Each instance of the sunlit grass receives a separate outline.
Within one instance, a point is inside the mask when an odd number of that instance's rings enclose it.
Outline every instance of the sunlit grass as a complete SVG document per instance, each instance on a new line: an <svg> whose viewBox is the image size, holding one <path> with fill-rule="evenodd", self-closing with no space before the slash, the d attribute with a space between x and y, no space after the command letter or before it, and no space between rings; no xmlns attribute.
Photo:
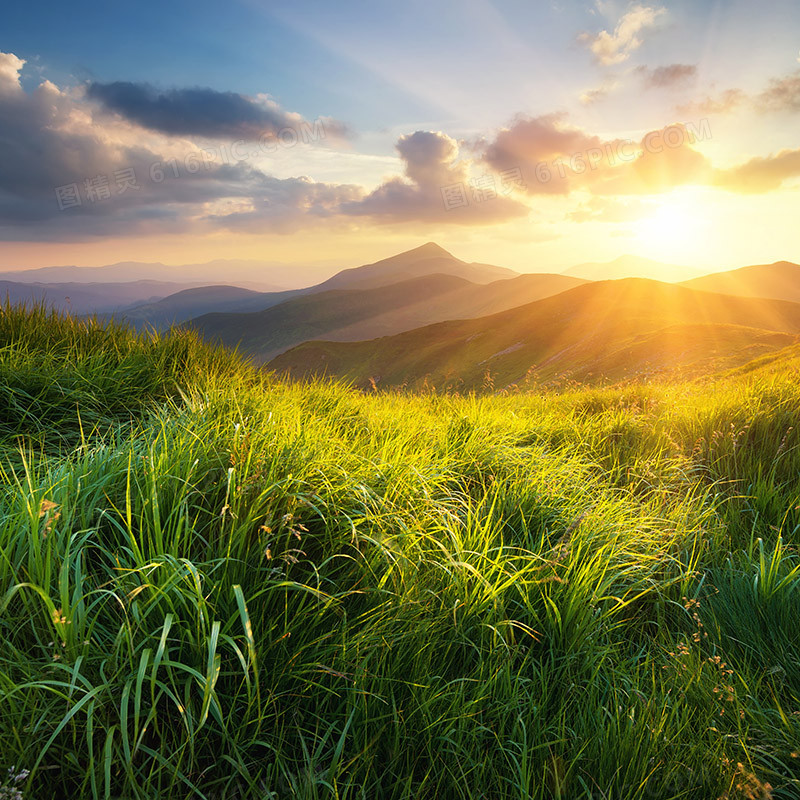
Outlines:
<svg viewBox="0 0 800 800"><path fill-rule="evenodd" d="M326 382L283 384L188 336L136 340L127 331L5 309L0 319L2 489L0 496L0 737L1 767L32 771L18 786L26 797L569 798L681 798L794 797L800 793L800 619L798 382L790 375L732 377L715 385L685 384L478 397L363 394Z"/></svg>

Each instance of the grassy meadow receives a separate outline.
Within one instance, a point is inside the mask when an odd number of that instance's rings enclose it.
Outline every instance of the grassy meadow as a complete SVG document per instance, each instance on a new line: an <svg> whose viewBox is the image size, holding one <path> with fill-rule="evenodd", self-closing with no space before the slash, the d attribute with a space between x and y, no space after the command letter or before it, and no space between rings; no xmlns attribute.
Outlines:
<svg viewBox="0 0 800 800"><path fill-rule="evenodd" d="M185 332L153 339L116 327L5 307L0 318L0 797L49 798L478 798L713 799L800 798L800 361L777 359L712 380L508 394L364 393L333 382L284 383Z"/></svg>

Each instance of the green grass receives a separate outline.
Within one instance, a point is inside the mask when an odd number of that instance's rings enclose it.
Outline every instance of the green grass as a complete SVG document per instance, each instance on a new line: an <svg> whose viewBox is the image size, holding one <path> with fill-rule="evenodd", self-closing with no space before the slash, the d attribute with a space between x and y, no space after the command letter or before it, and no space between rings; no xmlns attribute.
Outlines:
<svg viewBox="0 0 800 800"><path fill-rule="evenodd" d="M285 384L186 334L157 339L6 307L0 317L1 408L0 463L0 768L29 769L19 786L26 798L795 798L800 796L800 439L797 422L800 392L796 372L755 370L708 384L687 383L495 396L363 394L334 383Z"/></svg>

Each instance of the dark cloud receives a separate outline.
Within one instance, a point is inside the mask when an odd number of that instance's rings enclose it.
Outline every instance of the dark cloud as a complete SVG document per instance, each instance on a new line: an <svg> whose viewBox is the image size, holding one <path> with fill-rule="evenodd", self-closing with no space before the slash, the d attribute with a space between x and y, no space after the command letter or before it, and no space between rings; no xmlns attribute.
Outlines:
<svg viewBox="0 0 800 800"><path fill-rule="evenodd" d="M800 111L800 71L780 78L771 80L768 88L755 98L756 107L760 110L767 111Z"/></svg>
<svg viewBox="0 0 800 800"><path fill-rule="evenodd" d="M87 87L87 97L101 104L103 108L143 127L170 135L256 140L265 135L276 135L282 130L291 129L301 136L304 130L313 133L314 126L295 113L284 111L266 95L253 98L233 92L222 92L207 88L187 88L160 90L146 83L114 82L110 83L90 83ZM345 125L328 118L314 123L324 125L324 136L341 137L346 133Z"/></svg>
<svg viewBox="0 0 800 800"><path fill-rule="evenodd" d="M643 67L638 69L644 79L645 86L649 88L671 88L686 85L692 82L697 77L697 66L686 64L673 64L650 69Z"/></svg>
<svg viewBox="0 0 800 800"><path fill-rule="evenodd" d="M79 240L98 235L126 235L196 231L214 223L214 227L256 225L255 214L262 230L295 228L324 214L339 202L350 201L364 193L358 187L321 184L306 178L277 179L258 170L245 160L224 164L194 147L171 157L136 143L136 129L118 125L110 136L101 119L91 124L91 107L46 81L29 93L21 89L18 74L25 63L11 54L0 54L0 139L3 143L3 157L0 161L0 238L10 240ZM59 193L67 190L80 198L80 203L59 208ZM123 189L124 178L133 179L134 185ZM219 212L232 207L230 220ZM249 209L247 216L239 212L241 208Z"/></svg>

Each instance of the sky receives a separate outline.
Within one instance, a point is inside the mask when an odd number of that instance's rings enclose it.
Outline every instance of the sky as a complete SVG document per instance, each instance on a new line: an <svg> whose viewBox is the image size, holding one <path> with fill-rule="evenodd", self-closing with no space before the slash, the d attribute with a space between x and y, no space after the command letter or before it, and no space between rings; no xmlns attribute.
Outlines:
<svg viewBox="0 0 800 800"><path fill-rule="evenodd" d="M4 10L0 46L0 270L66 264L94 266L128 260L195 263L224 258L286 263L298 275L313 265L352 267L434 240L464 260L499 264L523 271L558 271L580 262L610 260L627 253L711 271L785 259L800 262L800 3L796 0L669 0L650 2L539 0L409 0L403 3L301 0L286 5L257 0L118 3L16 3Z"/></svg>

